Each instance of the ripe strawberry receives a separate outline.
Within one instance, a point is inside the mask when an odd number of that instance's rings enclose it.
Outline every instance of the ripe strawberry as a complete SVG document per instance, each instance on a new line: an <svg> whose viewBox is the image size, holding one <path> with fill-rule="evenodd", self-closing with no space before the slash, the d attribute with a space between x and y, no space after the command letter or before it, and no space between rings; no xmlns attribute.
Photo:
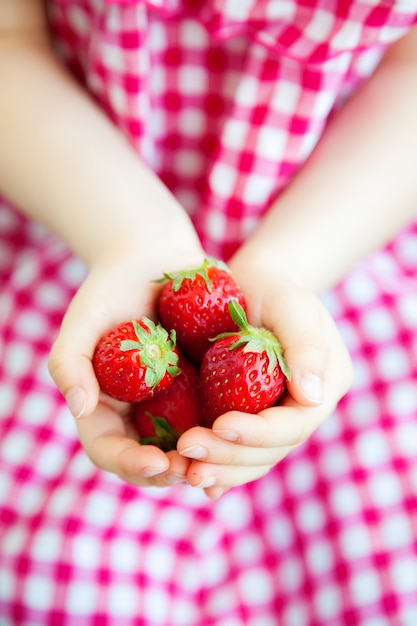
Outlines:
<svg viewBox="0 0 417 626"><path fill-rule="evenodd" d="M178 438L185 431L199 423L201 418L200 405L198 392L199 376L197 367L184 356L180 355L178 363L180 372L173 380L171 386L152 398L135 404L132 412L133 420L139 432L141 443L155 445L166 451L175 449Z"/></svg>
<svg viewBox="0 0 417 626"><path fill-rule="evenodd" d="M115 326L100 339L96 347L92 362L99 385L106 394L120 400L131 402L142 400L152 396L172 384L173 378L179 371L177 366L178 358L174 332L170 334L163 328L146 317L139 320L126 321Z"/></svg>
<svg viewBox="0 0 417 626"><path fill-rule="evenodd" d="M166 273L160 282L167 281L161 291L159 299L159 315L164 327L176 330L178 348L190 358L199 364L204 354L210 345L210 339L224 332L237 330L237 326L230 316L227 305L230 300L236 300L245 308L244 296L233 278L229 269L224 263L213 259L205 259L201 266L170 274Z"/></svg>
<svg viewBox="0 0 417 626"><path fill-rule="evenodd" d="M218 416L230 410L236 410L254 414L277 403L285 389L285 380L290 377L289 369L284 359L281 346L274 335L266 329L254 327L248 324L245 313L237 302L231 301L228 306L232 317L240 329L238 333L224 333L218 336L204 356L200 371L200 387L204 412L204 425L210 427Z"/></svg>

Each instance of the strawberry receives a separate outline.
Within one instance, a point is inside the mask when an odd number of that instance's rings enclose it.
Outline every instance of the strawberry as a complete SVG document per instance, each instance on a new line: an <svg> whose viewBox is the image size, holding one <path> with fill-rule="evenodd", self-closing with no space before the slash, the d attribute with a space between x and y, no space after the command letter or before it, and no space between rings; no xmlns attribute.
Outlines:
<svg viewBox="0 0 417 626"><path fill-rule="evenodd" d="M165 451L175 449L177 441L180 435L191 427L198 425L201 419L199 397L198 393L199 375L197 367L183 355L179 356L178 366L181 372L173 379L172 385L150 399L137 403L133 406L132 417L140 436L140 444L153 444Z"/></svg>
<svg viewBox="0 0 417 626"><path fill-rule="evenodd" d="M101 389L108 395L122 401L133 402L142 400L152 396L172 384L173 378L179 371L177 364L178 358L174 331L170 334L163 328L146 317L139 320L126 321L115 326L100 339L96 347L92 360L95 373Z"/></svg>
<svg viewBox="0 0 417 626"><path fill-rule="evenodd" d="M200 371L200 386L202 406L204 407L204 425L210 427L218 416L230 410L235 410L254 414L277 403L284 391L286 378L290 378L290 373L283 356L282 348L275 336L267 329L254 327L248 324L244 310L237 302L233 301L228 305L231 316L240 329L237 333L230 332L219 335L204 356Z"/></svg>
<svg viewBox="0 0 417 626"><path fill-rule="evenodd" d="M210 339L224 332L237 330L237 326L231 317L227 307L229 300L237 300L245 309L245 302L243 294L233 278L229 269L224 263L213 259L205 259L200 267L188 269L174 273L165 273L164 278L157 282L167 281L162 288L159 298L159 315L163 326L176 332L178 348L191 359L200 364L203 356L210 345Z"/></svg>

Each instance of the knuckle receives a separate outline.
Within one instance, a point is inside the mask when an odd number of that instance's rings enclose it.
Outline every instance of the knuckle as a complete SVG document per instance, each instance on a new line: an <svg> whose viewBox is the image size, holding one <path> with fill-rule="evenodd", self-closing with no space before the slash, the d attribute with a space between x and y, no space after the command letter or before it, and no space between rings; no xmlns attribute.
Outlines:
<svg viewBox="0 0 417 626"><path fill-rule="evenodd" d="M64 368L64 364L61 359L54 354L51 354L48 359L48 363L47 364L49 373L54 382L60 387L60 381L63 379L62 372Z"/></svg>
<svg viewBox="0 0 417 626"><path fill-rule="evenodd" d="M306 422L304 419L300 419L297 432L293 442L293 444L297 446L304 443L307 439L309 435L307 431Z"/></svg>

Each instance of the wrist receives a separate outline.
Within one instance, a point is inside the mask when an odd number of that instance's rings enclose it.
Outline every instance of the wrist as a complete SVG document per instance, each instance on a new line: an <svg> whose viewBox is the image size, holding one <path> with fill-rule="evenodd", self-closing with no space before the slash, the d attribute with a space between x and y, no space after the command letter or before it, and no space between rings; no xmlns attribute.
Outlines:
<svg viewBox="0 0 417 626"><path fill-rule="evenodd" d="M111 219L108 224L101 225L99 232L94 237L92 245L84 245L84 257L89 267L112 262L116 258L131 259L134 264L139 261L150 266L159 266L165 271L184 268L184 263L196 264L204 258L204 253L197 234L187 213L179 206L160 206L138 207L128 213L118 212L115 220ZM179 267L171 267L177 263Z"/></svg>
<svg viewBox="0 0 417 626"><path fill-rule="evenodd" d="M309 283L308 278L303 270L303 263L295 263L293 258L287 258L287 255L282 253L278 246L273 243L269 243L264 240L258 241L248 240L237 252L231 260L229 264L233 272L244 284L241 288L247 287L252 284L256 284L260 279L271 287L289 284L295 287L311 291L316 291Z"/></svg>
<svg viewBox="0 0 417 626"><path fill-rule="evenodd" d="M175 271L189 266L200 265L204 257L204 253L194 230L191 226L178 220L173 223L165 220L163 230L160 224L157 230L149 221L138 233L135 229L117 235L109 245L97 248L90 262L90 274L100 276L105 285L122 285L122 291L143 291L143 297L147 291L146 284L151 288L145 299L153 299L159 288L154 282L162 277L165 272Z"/></svg>

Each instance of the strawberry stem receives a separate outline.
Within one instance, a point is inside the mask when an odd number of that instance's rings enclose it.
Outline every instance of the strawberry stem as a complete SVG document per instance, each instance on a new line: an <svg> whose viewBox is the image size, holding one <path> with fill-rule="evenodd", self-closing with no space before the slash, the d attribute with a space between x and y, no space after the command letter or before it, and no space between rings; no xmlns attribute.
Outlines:
<svg viewBox="0 0 417 626"><path fill-rule="evenodd" d="M119 348L123 351L138 350L141 364L146 367L145 376L145 381L148 386L153 388L163 379L166 373L173 376L179 373L178 362L178 355L175 350L176 342L175 330L169 334L160 324L156 325L153 321L145 317L141 321L144 327L135 320L131 321L138 340L122 340Z"/></svg>
<svg viewBox="0 0 417 626"><path fill-rule="evenodd" d="M229 312L232 318L235 323L241 330L250 331L251 327L248 323L246 314L243 308L239 303L239 302L235 300L230 300L228 306Z"/></svg>
<svg viewBox="0 0 417 626"><path fill-rule="evenodd" d="M239 332L229 332L223 333L214 338L212 341L222 338L229 337L237 337L236 341L230 346L230 350L242 347L244 352L253 352L257 353L266 352L268 360L268 369L271 374L277 362L287 379L290 380L291 376L290 370L283 356L283 350L281 345L273 333L265 328L260 328L250 325L247 320L246 313L237 300L232 300L228 302L229 312L233 320L239 328Z"/></svg>
<svg viewBox="0 0 417 626"><path fill-rule="evenodd" d="M168 273L163 273L163 278L155 281L157 283L165 282L168 280L173 280L172 288L174 292L179 290L184 280L194 281L197 276L200 276L203 280L209 293L212 291L212 285L207 270L211 267L216 267L230 273L230 270L225 263L217 259L210 257L204 259L203 264L195 268L190 268L176 272Z"/></svg>
<svg viewBox="0 0 417 626"><path fill-rule="evenodd" d="M161 450L166 451L174 450L176 446L179 436L165 418L156 416L149 412L144 412L151 420L155 431L155 435L141 438L139 443L142 445L154 445L160 448Z"/></svg>

